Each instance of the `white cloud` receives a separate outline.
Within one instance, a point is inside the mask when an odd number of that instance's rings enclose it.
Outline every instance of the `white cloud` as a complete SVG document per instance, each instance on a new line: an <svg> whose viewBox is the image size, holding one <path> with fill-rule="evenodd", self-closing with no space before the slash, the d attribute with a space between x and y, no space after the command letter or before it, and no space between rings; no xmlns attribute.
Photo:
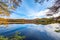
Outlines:
<svg viewBox="0 0 60 40"><path fill-rule="evenodd" d="M53 17L57 17L60 16L60 10L59 12L53 15Z"/></svg>
<svg viewBox="0 0 60 40"><path fill-rule="evenodd" d="M33 19L33 18L43 18L44 16L45 18L49 18L54 16L55 17L60 15L60 12L58 14L54 14L53 16L46 16L46 14L53 14L51 12L49 12L50 10L49 9L43 10L38 12L38 10L40 10L39 7L42 6L38 4L38 5L35 5L35 8L32 7L32 8L26 2L23 3L22 8L23 8L22 10L19 9L19 11L16 11L16 12L23 14L24 16L22 16L18 14L17 16L16 13L15 14L11 14L9 18L26 18L26 19ZM49 5L50 3L48 4ZM44 6L46 6L44 5ZM23 10L23 9L25 9ZM34 9L36 9L34 10ZM20 11L22 11L20 12ZM51 6L51 5L50 5ZM43 8L42 8L43 9Z"/></svg>
<svg viewBox="0 0 60 40"><path fill-rule="evenodd" d="M55 17L56 17L60 16L60 11L59 9L58 13L53 14L53 12L50 12L50 10L48 8L46 12L45 11L46 17L46 18ZM47 16L47 14L52 14L54 15L50 16Z"/></svg>
<svg viewBox="0 0 60 40"><path fill-rule="evenodd" d="M47 12L48 14L49 9L46 9L46 10L38 12L34 11L29 12L29 14L27 16L31 18L39 18L46 17Z"/></svg>
<svg viewBox="0 0 60 40"><path fill-rule="evenodd" d="M53 14L53 12L50 12L50 9L47 9L39 12L33 11L35 10L29 11L28 17L31 18L41 18L46 17L44 18L56 17L60 16L60 10L58 13L54 14ZM52 14L54 15L51 16L47 16L47 14Z"/></svg>
<svg viewBox="0 0 60 40"><path fill-rule="evenodd" d="M56 17L60 16L60 12L57 13L52 16L47 16L47 14L52 14L49 9L48 9L38 12L28 7L27 8L26 10L28 10L27 13L29 13L25 15L27 16L20 16L13 13L10 15L11 16L7 18L23 18L30 19L39 18L43 18L44 17L45 18Z"/></svg>

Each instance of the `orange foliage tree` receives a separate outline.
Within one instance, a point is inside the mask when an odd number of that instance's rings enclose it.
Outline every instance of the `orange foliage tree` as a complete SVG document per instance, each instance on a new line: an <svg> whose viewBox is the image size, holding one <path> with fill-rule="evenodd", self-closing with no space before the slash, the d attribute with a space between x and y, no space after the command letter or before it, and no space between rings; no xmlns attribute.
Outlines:
<svg viewBox="0 0 60 40"><path fill-rule="evenodd" d="M8 19L4 18L4 16L8 16L6 17L10 16L11 11L16 9L18 5L19 6L21 5L19 4L23 1L19 0L0 0L0 24L8 24ZM2 19L2 17L3 17L3 18Z"/></svg>

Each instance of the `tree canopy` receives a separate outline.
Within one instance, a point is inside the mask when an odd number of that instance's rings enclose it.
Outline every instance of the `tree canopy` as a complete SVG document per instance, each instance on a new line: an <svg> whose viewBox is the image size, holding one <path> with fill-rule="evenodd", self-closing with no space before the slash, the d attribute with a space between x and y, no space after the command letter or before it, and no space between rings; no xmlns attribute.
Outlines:
<svg viewBox="0 0 60 40"><path fill-rule="evenodd" d="M20 7L20 3L23 1L19 0L0 0L0 15L6 16L4 15L9 16L11 11L11 10L15 10L19 5Z"/></svg>
<svg viewBox="0 0 60 40"><path fill-rule="evenodd" d="M47 9L50 9L50 12L53 12L53 14L47 14L48 16L52 16L54 14L58 13L58 11L60 7L60 0L54 0L55 2L53 6ZM48 2L49 0L36 0L34 1L37 2L41 4L45 3L43 2L46 1ZM51 1L53 0L50 0Z"/></svg>
<svg viewBox="0 0 60 40"><path fill-rule="evenodd" d="M11 11L14 10L19 6L20 6L20 5L22 1L20 0L0 0L0 17L1 15L0 20L0 24L4 23L6 26L8 23L8 19L5 19L4 16L10 16ZM2 17L4 18L1 18Z"/></svg>

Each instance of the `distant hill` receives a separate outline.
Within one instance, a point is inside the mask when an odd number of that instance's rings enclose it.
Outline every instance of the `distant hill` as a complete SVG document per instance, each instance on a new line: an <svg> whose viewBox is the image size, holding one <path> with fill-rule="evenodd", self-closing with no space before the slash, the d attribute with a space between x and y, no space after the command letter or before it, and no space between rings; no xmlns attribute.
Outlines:
<svg viewBox="0 0 60 40"><path fill-rule="evenodd" d="M14 24L47 24L56 23L60 23L60 15L59 17L51 18L42 18L30 19L8 19L0 18L0 23L1 23L4 24L2 23Z"/></svg>

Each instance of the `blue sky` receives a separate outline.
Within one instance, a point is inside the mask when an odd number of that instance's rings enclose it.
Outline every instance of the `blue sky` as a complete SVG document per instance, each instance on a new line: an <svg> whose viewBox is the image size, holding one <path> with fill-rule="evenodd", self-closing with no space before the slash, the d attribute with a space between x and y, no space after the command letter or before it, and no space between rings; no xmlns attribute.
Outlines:
<svg viewBox="0 0 60 40"><path fill-rule="evenodd" d="M28 19L41 18L47 17L46 16L45 12L47 11L47 7L49 7L53 5L54 0L53 0L46 2L46 0L43 4L43 5L38 4L40 3L35 3L34 0L23 0L23 1L20 7L17 8L14 12L15 13L11 13L10 18L18 18L22 19L20 18L24 19L22 18Z"/></svg>

